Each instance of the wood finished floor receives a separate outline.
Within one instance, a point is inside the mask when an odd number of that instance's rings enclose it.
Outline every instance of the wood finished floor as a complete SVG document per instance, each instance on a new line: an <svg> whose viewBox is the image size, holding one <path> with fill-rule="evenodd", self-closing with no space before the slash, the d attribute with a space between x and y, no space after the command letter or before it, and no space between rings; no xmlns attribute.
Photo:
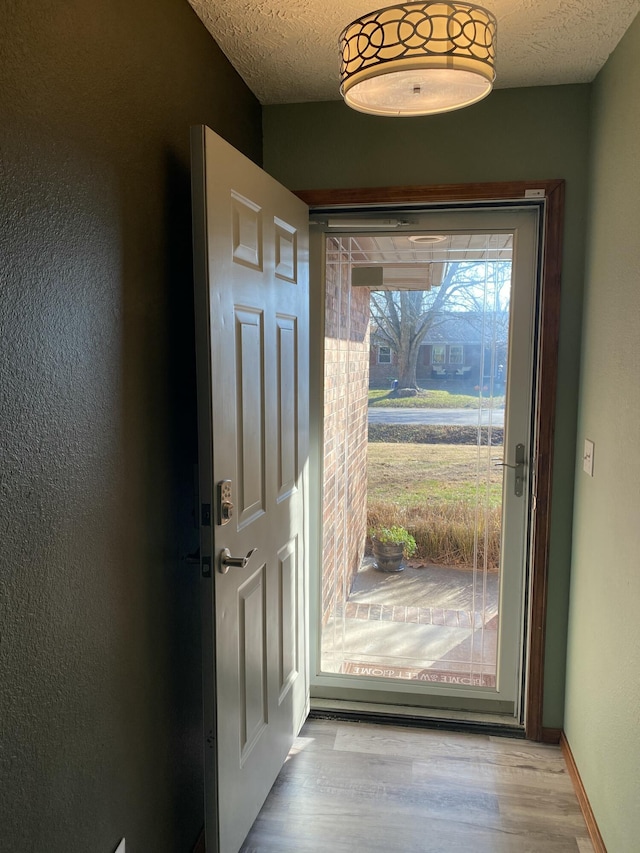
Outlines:
<svg viewBox="0 0 640 853"><path fill-rule="evenodd" d="M473 853L594 853L560 748L520 740L366 724L307 721L240 853L427 853L466 851Z"/></svg>

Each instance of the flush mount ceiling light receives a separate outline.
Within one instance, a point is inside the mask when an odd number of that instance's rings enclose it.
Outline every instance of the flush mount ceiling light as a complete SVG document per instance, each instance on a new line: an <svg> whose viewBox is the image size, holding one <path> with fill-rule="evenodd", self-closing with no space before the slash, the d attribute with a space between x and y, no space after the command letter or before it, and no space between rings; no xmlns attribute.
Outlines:
<svg viewBox="0 0 640 853"><path fill-rule="evenodd" d="M432 244L441 242L445 240L447 236L441 235L412 235L408 237L409 241L415 244Z"/></svg>
<svg viewBox="0 0 640 853"><path fill-rule="evenodd" d="M453 2L416 2L387 7L361 17L345 28L340 37L341 71L341 93L349 106L359 111L376 115L405 116L427 115L449 111L473 104L488 95L492 88L495 74L496 17L487 10L473 4Z"/></svg>

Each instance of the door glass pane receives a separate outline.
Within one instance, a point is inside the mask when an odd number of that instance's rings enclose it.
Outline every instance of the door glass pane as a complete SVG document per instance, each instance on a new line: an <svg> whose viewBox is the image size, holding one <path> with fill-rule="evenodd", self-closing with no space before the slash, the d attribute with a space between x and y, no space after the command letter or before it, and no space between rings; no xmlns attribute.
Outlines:
<svg viewBox="0 0 640 853"><path fill-rule="evenodd" d="M508 373L513 234L403 234L329 237L326 248L325 385L321 671L327 673L400 679L427 684L490 688L496 686L501 572L503 485L502 452ZM399 565L388 556L398 538L406 543ZM357 274L358 286L352 286L352 270L358 267L371 271ZM389 361L378 356L389 351Z"/></svg>

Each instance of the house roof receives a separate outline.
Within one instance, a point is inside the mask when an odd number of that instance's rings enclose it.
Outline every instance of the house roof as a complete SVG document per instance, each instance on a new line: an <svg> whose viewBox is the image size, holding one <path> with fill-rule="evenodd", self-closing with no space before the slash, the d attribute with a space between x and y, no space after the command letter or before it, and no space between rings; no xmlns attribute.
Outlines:
<svg viewBox="0 0 640 853"><path fill-rule="evenodd" d="M484 314L477 312L444 312L429 330L422 345L435 344L457 344L480 345L483 340L488 344L493 337L493 330L495 329L496 341L500 343L506 343L508 332L509 312L488 312ZM372 343L376 345L388 345L387 341L375 333L372 333Z"/></svg>
<svg viewBox="0 0 640 853"><path fill-rule="evenodd" d="M427 333L424 343L446 343L479 344L484 340L488 343L495 336L498 341L506 341L508 330L508 312L488 312L484 314L473 312L449 312L436 321Z"/></svg>

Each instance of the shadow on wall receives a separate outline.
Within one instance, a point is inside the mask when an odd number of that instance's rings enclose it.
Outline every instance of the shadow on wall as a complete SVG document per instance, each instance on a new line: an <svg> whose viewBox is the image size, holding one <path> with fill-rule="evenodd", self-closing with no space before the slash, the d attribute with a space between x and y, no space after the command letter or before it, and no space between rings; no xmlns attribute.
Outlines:
<svg viewBox="0 0 640 853"><path fill-rule="evenodd" d="M202 675L199 565L186 563L186 555L195 552L199 543L197 480L198 443L197 428L197 400L191 211L190 163L181 161L175 154L169 153L166 163L165 206L165 234L168 307L166 314L168 353L166 376L168 387L168 455L171 462L167 525L177 552L171 563L172 576L168 585L172 592L165 623L169 631L169 658L172 695L170 705L175 715L170 728L184 740L174 744L171 765L175 770L174 805L176 823L204 801L204 789L193 784L203 784L204 774L202 747Z"/></svg>
<svg viewBox="0 0 640 853"><path fill-rule="evenodd" d="M149 171L130 187L123 187L122 233L124 238L122 282L124 311L122 432L125 456L124 506L137 517L123 517L122 524L127 533L123 543L122 564L138 578L127 626L137 636L133 648L147 651L131 664L142 688L148 682L156 718L140 722L137 732L123 719L121 730L137 740L129 747L139 751L142 737L144 753L153 757L153 772L169 783L170 797L167 807L176 841L193 835L193 810L202 810L204 773L202 751L200 598L198 565L186 563L186 555L198 549L198 528L196 524L194 470L197 463L197 418L190 176L187 143L184 152L165 151L164 161L139 163L140 172ZM134 669L150 666L166 676L154 682L152 675ZM135 717L134 697L122 709ZM153 187L156 197L141 198L146 187ZM157 743L163 732L171 733L168 742ZM131 668L122 683L131 685Z"/></svg>

